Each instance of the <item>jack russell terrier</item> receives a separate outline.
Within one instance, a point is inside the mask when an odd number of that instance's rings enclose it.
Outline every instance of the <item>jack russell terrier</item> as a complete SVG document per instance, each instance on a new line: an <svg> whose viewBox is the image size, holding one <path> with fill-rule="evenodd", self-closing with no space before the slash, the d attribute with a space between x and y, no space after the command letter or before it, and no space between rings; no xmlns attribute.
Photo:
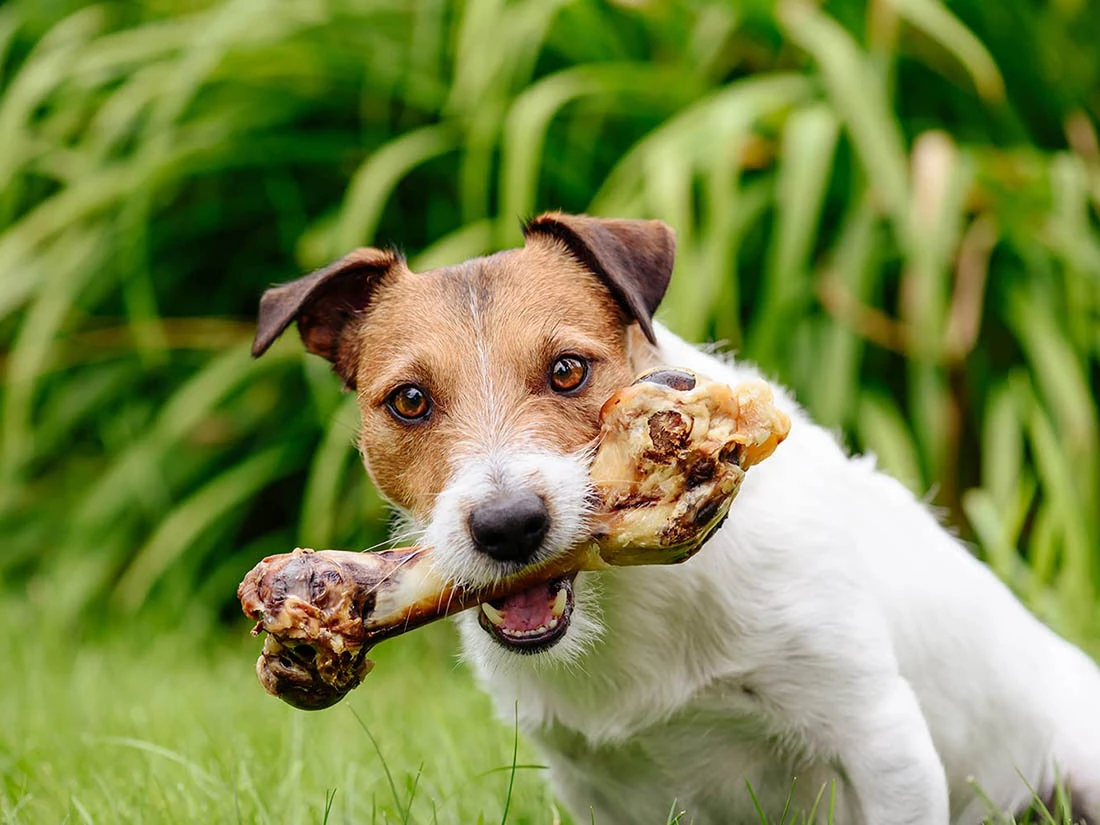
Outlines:
<svg viewBox="0 0 1100 825"><path fill-rule="evenodd" d="M791 433L772 458L749 473L725 524L695 558L681 565L579 573L458 615L464 654L502 711L518 719L548 761L555 789L579 819L609 825L662 821L673 802L696 824L758 822L747 782L769 816L784 810L834 810L834 822L873 825L977 823L994 812L1020 812L1036 797L1050 800L1060 779L1080 816L1100 824L1100 672L1090 659L1039 622L911 493L867 458L852 458L779 388L776 404L792 417ZM591 500L587 473L603 401L642 371L660 365L680 366L732 385L759 376L755 368L704 354L651 320L673 273L675 234L659 221L609 220L551 212L526 224L524 247L417 274L394 252L363 248L304 278L265 292L252 354L259 356L295 320L306 349L329 360L361 406L360 448L370 477L414 526L444 576L475 588L552 558L584 537Z"/></svg>

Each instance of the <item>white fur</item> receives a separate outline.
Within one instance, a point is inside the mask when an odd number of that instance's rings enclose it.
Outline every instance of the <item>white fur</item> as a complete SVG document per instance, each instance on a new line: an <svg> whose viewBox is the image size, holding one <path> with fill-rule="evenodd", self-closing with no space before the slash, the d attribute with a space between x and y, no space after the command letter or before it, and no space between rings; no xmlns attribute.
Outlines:
<svg viewBox="0 0 1100 825"><path fill-rule="evenodd" d="M547 654L521 656L501 649L468 613L458 618L465 654L508 719L517 701L522 728L541 746L556 788L580 821L611 825L662 821L674 800L695 824L757 822L747 780L768 814L778 819L792 785L795 808L809 809L823 788L818 822L835 784L835 822L874 825L977 823L987 812L971 781L1003 812L1025 808L1032 791L1048 796L1057 771L1070 783L1078 802L1100 823L1100 673L1091 661L1032 617L997 579L953 538L915 497L866 458L851 458L780 390L777 403L793 417L791 435L770 459L750 471L725 525L696 557L680 566L632 568L578 575L573 620L565 640ZM462 526L470 503L493 484L532 483L548 498L558 528L544 552L557 552L575 536L583 510L584 476L582 459L519 451L495 453L466 463L440 498L425 540L442 549L440 565L460 578L481 582L500 573L468 546ZM719 361L657 327L663 361L733 384L758 375L752 368Z"/></svg>

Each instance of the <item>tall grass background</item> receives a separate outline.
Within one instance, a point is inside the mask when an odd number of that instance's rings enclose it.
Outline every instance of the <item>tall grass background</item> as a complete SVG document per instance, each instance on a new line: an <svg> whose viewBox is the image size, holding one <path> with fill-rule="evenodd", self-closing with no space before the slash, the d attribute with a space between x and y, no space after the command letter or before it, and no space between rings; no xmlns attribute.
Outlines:
<svg viewBox="0 0 1100 825"><path fill-rule="evenodd" d="M415 269L448 263L520 243L520 219L546 209L665 219L679 233L674 283L658 317L678 333L756 361L856 451L867 451L932 505L1047 622L1095 652L1100 648L1100 452L1097 397L1100 386L1100 6L1083 0L762 2L539 0L160 0L90 4L68 0L9 0L0 11L0 589L45 645L107 640L136 628L188 627L193 637L222 638L240 576L261 556L299 546L359 548L384 540L388 512L356 459L354 398L289 336L258 362L247 355L259 292L364 244L402 246Z"/></svg>

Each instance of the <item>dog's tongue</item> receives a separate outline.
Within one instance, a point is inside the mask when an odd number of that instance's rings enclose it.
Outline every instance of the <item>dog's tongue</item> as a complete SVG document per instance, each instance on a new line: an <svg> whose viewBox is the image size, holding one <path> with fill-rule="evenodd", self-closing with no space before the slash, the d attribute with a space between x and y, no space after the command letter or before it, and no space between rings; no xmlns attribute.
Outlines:
<svg viewBox="0 0 1100 825"><path fill-rule="evenodd" d="M501 608L504 618L504 629L515 632L535 629L548 625L552 619L553 598L550 593L549 584L545 583L508 597L504 599Z"/></svg>

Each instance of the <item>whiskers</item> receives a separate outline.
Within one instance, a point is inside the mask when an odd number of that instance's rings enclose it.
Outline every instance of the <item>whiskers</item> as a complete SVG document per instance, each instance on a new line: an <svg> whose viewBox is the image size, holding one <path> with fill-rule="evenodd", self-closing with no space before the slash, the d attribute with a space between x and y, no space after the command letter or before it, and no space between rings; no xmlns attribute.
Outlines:
<svg viewBox="0 0 1100 825"><path fill-rule="evenodd" d="M397 512L388 542L391 547L414 546L419 546L423 544L427 532L426 528L421 526L405 513Z"/></svg>
<svg viewBox="0 0 1100 825"><path fill-rule="evenodd" d="M394 550L409 547L416 547L423 550L422 541L426 531L412 524L407 523L397 530L391 532L390 536L372 545L357 551L363 553L368 553L389 550Z"/></svg>

